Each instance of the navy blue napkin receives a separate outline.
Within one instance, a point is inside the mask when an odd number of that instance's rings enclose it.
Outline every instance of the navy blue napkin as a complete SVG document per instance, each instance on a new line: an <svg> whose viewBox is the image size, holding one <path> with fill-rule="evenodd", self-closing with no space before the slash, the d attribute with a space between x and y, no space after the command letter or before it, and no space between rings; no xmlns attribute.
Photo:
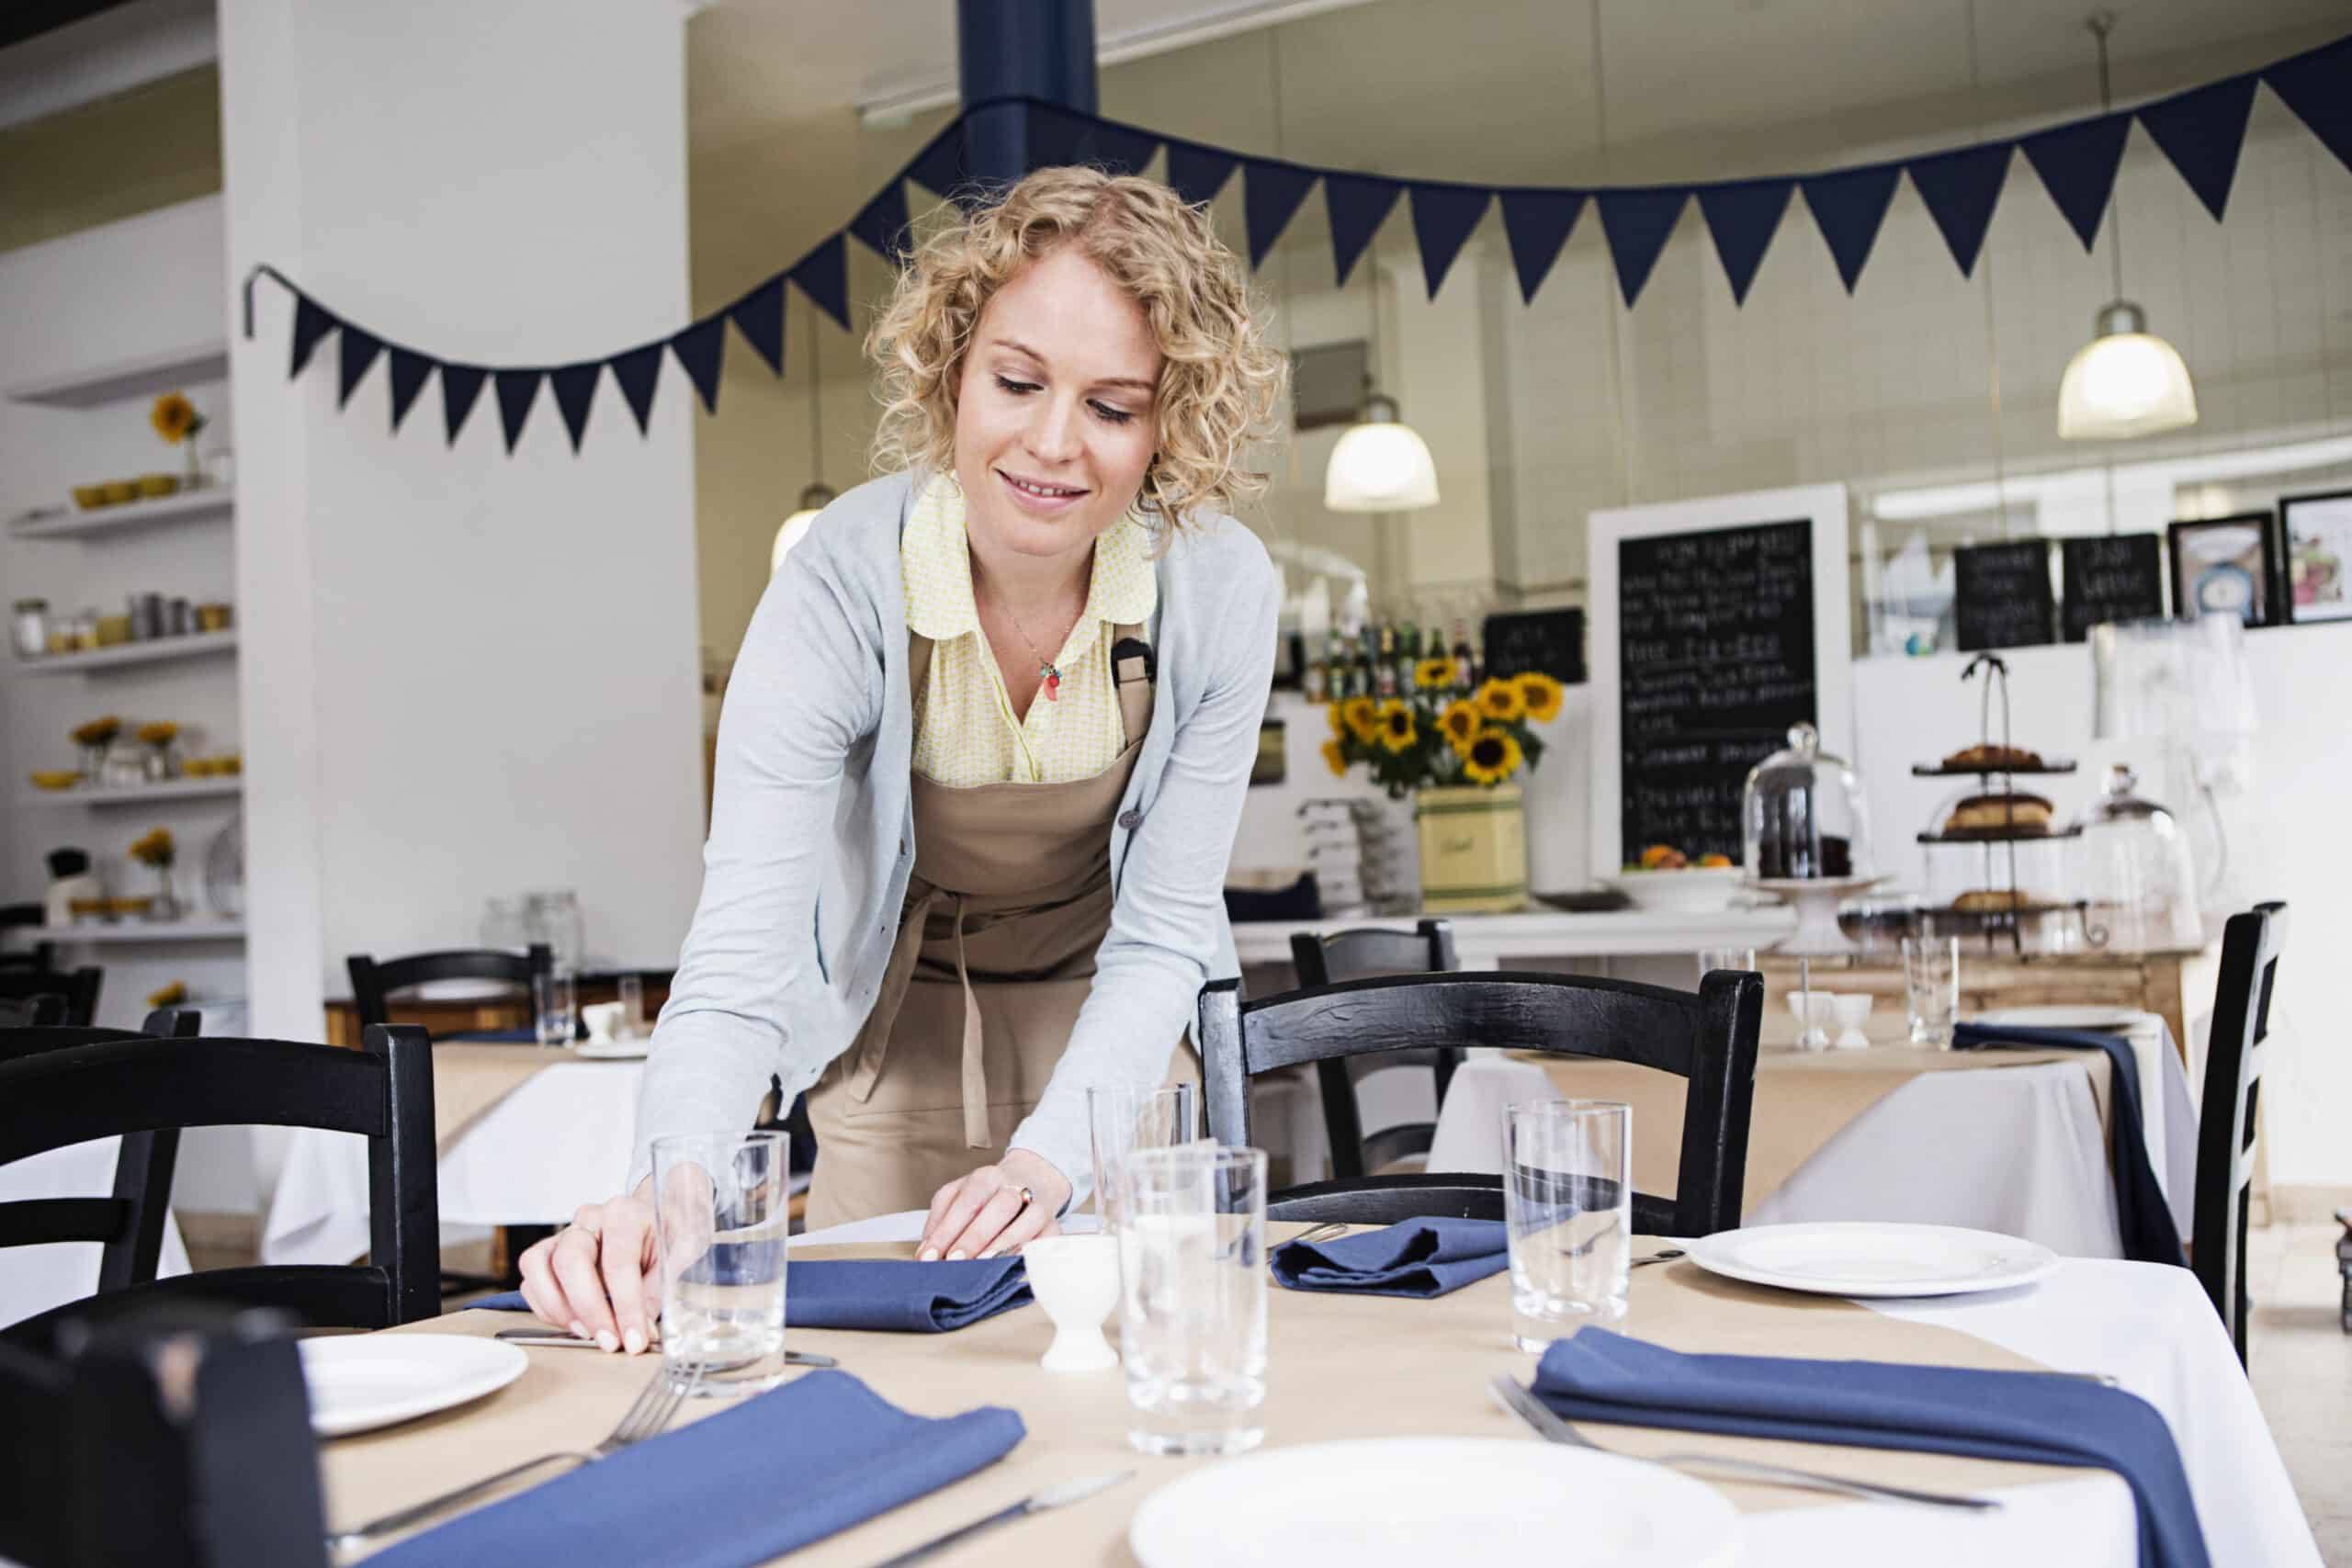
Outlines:
<svg viewBox="0 0 2352 1568"><path fill-rule="evenodd" d="M1288 1289L1428 1299L1440 1296L1502 1270L1509 1261L1504 1222L1457 1218L1425 1218L1401 1223L1381 1230L1311 1245L1290 1241L1274 1249L1270 1259L1275 1280Z"/></svg>
<svg viewBox="0 0 2352 1568"><path fill-rule="evenodd" d="M2147 1159L2138 1056L2127 1040L2098 1032L1962 1022L1953 1031L1956 1049L2045 1048L2098 1050L2110 1060L2114 1103L2110 1119L2110 1162L2122 1245L2127 1259L2186 1266L2186 1256L2164 1192Z"/></svg>
<svg viewBox="0 0 2352 1568"><path fill-rule="evenodd" d="M439 1038L453 1043L538 1043L536 1028L521 1027L517 1028L488 1030L462 1030Z"/></svg>
<svg viewBox="0 0 2352 1568"><path fill-rule="evenodd" d="M2160 1413L2137 1396L2083 1380L2043 1373L1883 1363L1680 1353L1589 1325L1546 1348L1532 1386L1548 1405L1565 1419L2110 1470L2129 1483L2136 1503L2142 1568L2209 1568L2210 1560L2179 1452Z"/></svg>
<svg viewBox="0 0 2352 1568"><path fill-rule="evenodd" d="M570 1568L747 1568L849 1529L974 1472L1011 1451L1026 1435L1022 1418L1011 1409L986 1405L946 1419L925 1419L899 1410L845 1371L818 1371L396 1544L368 1560L381 1568L512 1568L520 1563L560 1562Z"/></svg>
<svg viewBox="0 0 2352 1568"><path fill-rule="evenodd" d="M1027 1303L1033 1299L1021 1258L1017 1255L985 1260L923 1262L901 1260L794 1259L787 1262L786 1320L788 1326L926 1333L956 1330ZM500 1311L528 1311L521 1292L507 1292L469 1303L474 1308Z"/></svg>

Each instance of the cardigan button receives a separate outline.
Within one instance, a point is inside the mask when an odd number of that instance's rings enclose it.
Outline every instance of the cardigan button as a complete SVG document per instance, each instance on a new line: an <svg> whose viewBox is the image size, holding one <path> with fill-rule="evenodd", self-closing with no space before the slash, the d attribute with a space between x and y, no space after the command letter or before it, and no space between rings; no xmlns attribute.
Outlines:
<svg viewBox="0 0 2352 1568"><path fill-rule="evenodd" d="M1141 810L1131 807L1120 814L1116 821L1122 829L1131 831L1140 825L1142 818Z"/></svg>

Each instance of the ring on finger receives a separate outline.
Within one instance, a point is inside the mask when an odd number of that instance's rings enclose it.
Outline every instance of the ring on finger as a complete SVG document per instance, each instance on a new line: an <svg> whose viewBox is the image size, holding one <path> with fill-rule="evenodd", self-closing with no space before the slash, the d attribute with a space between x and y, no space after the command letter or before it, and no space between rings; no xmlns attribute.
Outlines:
<svg viewBox="0 0 2352 1568"><path fill-rule="evenodd" d="M1026 1185L1017 1188L1017 1192L1021 1201L1021 1209L1025 1210L1033 1205L1035 1201L1032 1189Z"/></svg>

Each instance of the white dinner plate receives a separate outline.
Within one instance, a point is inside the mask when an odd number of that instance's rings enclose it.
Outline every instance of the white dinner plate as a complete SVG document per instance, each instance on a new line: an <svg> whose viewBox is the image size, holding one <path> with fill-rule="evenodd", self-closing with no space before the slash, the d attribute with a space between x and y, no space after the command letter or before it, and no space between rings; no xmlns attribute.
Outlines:
<svg viewBox="0 0 2352 1568"><path fill-rule="evenodd" d="M1571 1562L1629 1568L1715 1568L1736 1561L1740 1540L1736 1510L1713 1488L1654 1464L1536 1441L1461 1438L1400 1438L1315 1444L1268 1450L1202 1468L1159 1487L1135 1511L1129 1529L1129 1546L1143 1568L1295 1568L1305 1563L1345 1562L1351 1568L1431 1568L1431 1564Z"/></svg>
<svg viewBox="0 0 2352 1568"><path fill-rule="evenodd" d="M1971 1018L1969 1021L1983 1024L2102 1032L2122 1032L2147 1025L2151 1015L2131 1009L2075 1004L2052 1004L1996 1010Z"/></svg>
<svg viewBox="0 0 2352 1568"><path fill-rule="evenodd" d="M524 1371L529 1360L520 1348L492 1339L438 1334L380 1334L310 1338L299 1344L313 1428L320 1436L334 1437L376 1428L472 1401L505 1386Z"/></svg>
<svg viewBox="0 0 2352 1568"><path fill-rule="evenodd" d="M1690 1261L1722 1276L1793 1291L1851 1297L1913 1297L1951 1295L2009 1288L2035 1282L2056 1269L2057 1256L2038 1243L1990 1232L1939 1225L1860 1222L1825 1222L1758 1226L1720 1233L1686 1243Z"/></svg>
<svg viewBox="0 0 2352 1568"><path fill-rule="evenodd" d="M582 1058L599 1060L629 1060L646 1058L650 1049L650 1037L631 1040L601 1042L588 1041L577 1042L571 1048L573 1055Z"/></svg>
<svg viewBox="0 0 2352 1568"><path fill-rule="evenodd" d="M1636 908L1683 913L1715 913L1726 910L1741 889L1743 874L1738 867L1689 867L1671 870L1628 871L1596 878L1605 886L1625 894Z"/></svg>

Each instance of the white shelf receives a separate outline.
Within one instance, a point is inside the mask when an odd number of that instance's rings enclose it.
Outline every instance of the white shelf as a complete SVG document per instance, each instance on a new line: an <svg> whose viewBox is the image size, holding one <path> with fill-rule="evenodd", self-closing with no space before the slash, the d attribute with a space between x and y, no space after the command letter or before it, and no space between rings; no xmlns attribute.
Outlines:
<svg viewBox="0 0 2352 1568"><path fill-rule="evenodd" d="M233 630L162 637L73 653L47 655L38 660L19 660L14 667L19 673L45 675L98 671L160 661L185 660L233 651L237 644L237 632Z"/></svg>
<svg viewBox="0 0 2352 1568"><path fill-rule="evenodd" d="M64 515L28 520L20 518L11 523L10 533L19 538L51 538L96 536L230 517L234 508L234 491L220 485L153 500L128 502L85 510L73 510Z"/></svg>
<svg viewBox="0 0 2352 1568"><path fill-rule="evenodd" d="M229 349L226 340L212 341L88 367L14 385L5 394L10 401L62 408L85 409L225 378L229 371Z"/></svg>
<svg viewBox="0 0 2352 1568"><path fill-rule="evenodd" d="M55 942L60 945L100 944L121 945L194 942L242 942L245 934L243 921L225 920L207 916L180 920L147 922L130 918L109 924L75 925L62 928L24 927L16 929L26 941Z"/></svg>
<svg viewBox="0 0 2352 1568"><path fill-rule="evenodd" d="M19 796L19 806L29 807L71 805L104 808L242 795L243 787L242 775L224 777L184 778L164 783L135 786L104 787L79 786L62 790L31 789Z"/></svg>

